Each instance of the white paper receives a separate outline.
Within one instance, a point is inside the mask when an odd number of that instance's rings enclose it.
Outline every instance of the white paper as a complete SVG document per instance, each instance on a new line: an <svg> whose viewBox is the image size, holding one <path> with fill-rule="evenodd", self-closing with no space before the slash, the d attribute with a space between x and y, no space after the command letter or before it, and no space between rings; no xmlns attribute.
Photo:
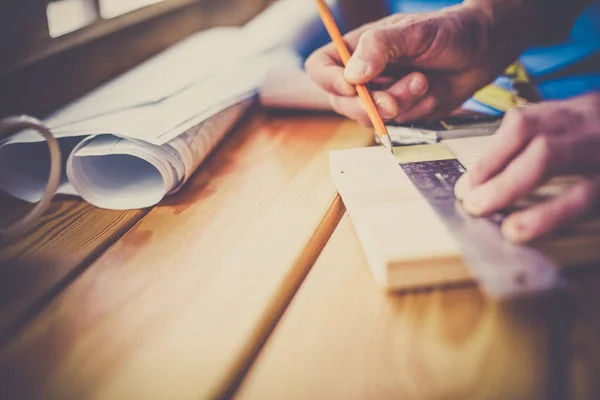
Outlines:
<svg viewBox="0 0 600 400"><path fill-rule="evenodd" d="M72 153L67 163L67 173L69 180L79 195L88 202L100 208L124 210L149 207L155 205L167 195L180 189L211 151L240 118L252 103L252 100L246 100L219 113L163 145L159 146L142 141L132 140L109 135L93 136L80 143Z"/></svg>
<svg viewBox="0 0 600 400"><path fill-rule="evenodd" d="M78 195L98 207L114 209L128 209L148 207L157 204L164 196L179 190L215 146L255 99L271 67L281 65L285 68L290 66L290 53L278 53L283 48L294 48L319 19L313 0L280 0L244 27L217 28L201 32L159 54L127 73L114 79L51 115L44 122L58 139L62 150L64 171L59 193ZM49 156L46 144L37 132L25 131L0 144L0 188L12 195L30 202L40 201L48 176ZM306 84L306 78L297 65L292 69L295 88Z"/></svg>
<svg viewBox="0 0 600 400"><path fill-rule="evenodd" d="M207 118L245 98L253 97L264 79L267 59L265 55L247 61L243 66L227 67L218 74L214 74L202 81L162 101L141 106L125 109L95 118L81 120L50 129L57 138L86 135L112 134L128 138L142 140L158 145L163 144L185 131L175 129L189 121ZM34 142L44 140L36 131L25 131L12 138L10 142ZM79 103L75 103L73 107L78 108Z"/></svg>
<svg viewBox="0 0 600 400"><path fill-rule="evenodd" d="M32 203L40 201L48 181L49 176L50 154L46 142L16 143L8 142L0 146L0 189L13 196ZM78 137L59 141L64 165L68 156L82 138ZM58 193L70 195L77 194L69 182L63 168L63 173Z"/></svg>

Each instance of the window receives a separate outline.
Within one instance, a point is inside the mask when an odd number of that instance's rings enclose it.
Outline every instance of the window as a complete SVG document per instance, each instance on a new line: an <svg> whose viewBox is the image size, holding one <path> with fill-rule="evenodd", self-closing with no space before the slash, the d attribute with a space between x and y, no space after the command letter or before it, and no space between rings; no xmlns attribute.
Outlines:
<svg viewBox="0 0 600 400"><path fill-rule="evenodd" d="M60 0L49 2L47 8L47 14L49 33L51 37L55 38L75 31L93 23L97 18L97 14L93 2L86 0Z"/></svg>
<svg viewBox="0 0 600 400"><path fill-rule="evenodd" d="M99 38L154 19L161 18L168 19L168 15L187 10L198 17L197 26L209 26L217 21L238 21L247 18L275 0L0 0L0 77L11 71L74 47L78 47ZM177 31L172 35L177 37Z"/></svg>
<svg viewBox="0 0 600 400"><path fill-rule="evenodd" d="M134 67L158 52L200 30L219 25L238 25L247 21L275 0L0 0L0 89L0 117L24 113L39 116L44 116L110 79Z"/></svg>
<svg viewBox="0 0 600 400"><path fill-rule="evenodd" d="M155 18L159 18L177 10L190 9L197 10L209 8L210 0L0 0L0 76L15 69L71 48L80 46L93 40ZM239 2L241 0L221 0L223 4ZM247 2L255 7L261 0L254 0Z"/></svg>
<svg viewBox="0 0 600 400"><path fill-rule="evenodd" d="M116 17L130 12L138 9L164 1L165 0L100 0L99 9L100 7L100 13L102 17L107 19Z"/></svg>
<svg viewBox="0 0 600 400"><path fill-rule="evenodd" d="M134 11L149 6L166 1L164 0L52 0L48 3L47 10L47 15L49 32L51 37L55 38L76 31L89 25L100 19L111 19Z"/></svg>

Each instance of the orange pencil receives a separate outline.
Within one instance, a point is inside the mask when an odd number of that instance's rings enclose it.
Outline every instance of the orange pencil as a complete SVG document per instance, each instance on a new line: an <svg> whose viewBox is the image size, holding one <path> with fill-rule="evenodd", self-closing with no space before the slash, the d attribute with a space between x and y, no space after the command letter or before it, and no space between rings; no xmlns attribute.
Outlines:
<svg viewBox="0 0 600 400"><path fill-rule="evenodd" d="M350 53L332 14L325 0L316 0L320 16L329 34L344 65L346 65L351 57ZM392 144L386 127L378 112L372 97L365 85L355 85L358 95L362 101L369 117L382 144L392 152Z"/></svg>

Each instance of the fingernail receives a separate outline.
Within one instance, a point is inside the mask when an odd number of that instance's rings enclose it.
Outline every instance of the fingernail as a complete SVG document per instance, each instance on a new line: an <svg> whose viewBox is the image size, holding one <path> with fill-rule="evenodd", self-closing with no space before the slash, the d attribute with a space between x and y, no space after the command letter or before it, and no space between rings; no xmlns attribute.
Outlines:
<svg viewBox="0 0 600 400"><path fill-rule="evenodd" d="M423 79L415 78L410 81L409 86L409 92L415 96L422 96L423 92L424 92L425 86L422 80Z"/></svg>
<svg viewBox="0 0 600 400"><path fill-rule="evenodd" d="M344 75L347 80L351 82L362 81L367 76L369 69L369 65L357 57L352 57L348 63L344 71Z"/></svg>
<svg viewBox="0 0 600 400"><path fill-rule="evenodd" d="M463 200L467 193L470 189L470 179L467 174L468 173L465 173L458 179L455 185L454 191L455 197L459 200Z"/></svg>
<svg viewBox="0 0 600 400"><path fill-rule="evenodd" d="M530 238L530 232L529 232L526 224L520 218L512 217L514 218L509 217L502 223L501 231L504 237L508 240L514 243L522 243L527 242Z"/></svg>
<svg viewBox="0 0 600 400"><path fill-rule="evenodd" d="M334 86L337 91L341 94L349 96L351 96L355 95L355 91L352 85L351 85L342 77L341 77L334 81Z"/></svg>
<svg viewBox="0 0 600 400"><path fill-rule="evenodd" d="M396 112L385 104L386 103L380 100L376 99L375 100L375 104L379 112L380 116L384 119L390 119L395 117L396 116Z"/></svg>
<svg viewBox="0 0 600 400"><path fill-rule="evenodd" d="M474 190L464 196L463 201L463 208L470 214L476 216L483 216L487 212L489 200L489 196L484 192L480 190Z"/></svg>

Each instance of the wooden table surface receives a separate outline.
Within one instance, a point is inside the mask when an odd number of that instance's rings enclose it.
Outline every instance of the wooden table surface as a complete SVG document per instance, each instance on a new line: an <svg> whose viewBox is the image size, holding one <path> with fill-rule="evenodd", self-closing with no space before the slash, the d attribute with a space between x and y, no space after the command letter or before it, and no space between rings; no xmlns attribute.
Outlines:
<svg viewBox="0 0 600 400"><path fill-rule="evenodd" d="M329 178L328 155L329 150L364 146L373 142L369 131L340 118L327 115L271 115L256 109L218 148L181 192L152 209L126 212L98 210L76 199L58 199L32 235L0 248L0 399L195 399L202 398L273 399L600 399L600 345L600 272L584 270L569 278L565 296L502 305L484 298L475 286L388 296L374 284L341 203ZM24 210L24 204L0 196L0 220L7 221Z"/></svg>

